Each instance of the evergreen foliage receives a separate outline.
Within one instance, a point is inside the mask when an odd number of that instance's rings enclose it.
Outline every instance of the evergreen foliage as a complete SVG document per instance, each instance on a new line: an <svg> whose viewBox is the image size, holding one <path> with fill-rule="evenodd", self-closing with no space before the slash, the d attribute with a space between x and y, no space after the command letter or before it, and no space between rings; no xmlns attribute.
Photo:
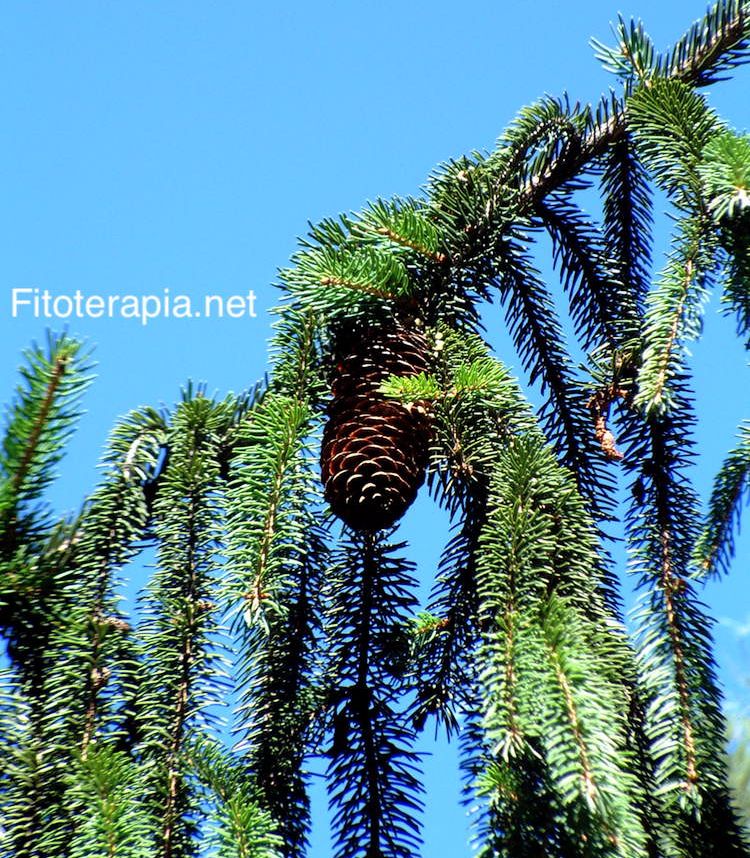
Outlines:
<svg viewBox="0 0 750 858"><path fill-rule="evenodd" d="M616 47L595 46L621 88L593 106L547 97L523 110L490 154L472 153L435 170L422 197L386 200L313 226L282 276L271 377L249 392L219 400L189 386L172 410L136 410L117 423L105 451L101 481L73 520L57 521L42 503L76 419L91 370L79 343L63 336L29 352L0 450L0 623L8 648L0 685L0 855L24 858L190 858L301 858L309 848L311 769L325 767L336 858L409 858L419 853L424 791L416 742L428 724L459 738L478 854L485 858L674 858L748 855L748 844L729 792L743 785L738 762L728 779L722 704L701 588L712 573L728 572L750 470L750 430L746 423L717 478L704 520L691 476L695 416L687 346L700 335L704 309L715 288L744 339L750 330L750 143L712 112L700 88L723 79L750 55L750 4L721 0L668 51L659 54L641 23L618 22ZM336 521L324 499L318 462L326 421L333 421L344 375L360 399L378 404L377 431L420 423L429 492L452 520L427 605L418 605L416 571L393 527ZM521 370L540 405L535 411L493 348L485 303L500 303ZM624 532L639 605L629 634L607 541ZM403 465L388 447L360 436L357 449L360 484L376 473L398 486ZM120 609L121 577L146 549L153 549L156 567L132 617ZM667 195L675 225L666 266L652 273L653 191ZM340 356L346 333L385 332L367 371ZM340 479L358 502L346 464L355 413L341 423ZM538 259L543 235L550 243L559 285L545 282ZM586 214L580 192L599 193L600 216Z"/></svg>

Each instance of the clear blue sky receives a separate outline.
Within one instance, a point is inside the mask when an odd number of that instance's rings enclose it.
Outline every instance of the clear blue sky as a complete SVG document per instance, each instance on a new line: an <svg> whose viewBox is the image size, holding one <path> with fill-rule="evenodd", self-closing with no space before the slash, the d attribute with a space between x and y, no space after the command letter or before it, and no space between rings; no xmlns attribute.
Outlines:
<svg viewBox="0 0 750 858"><path fill-rule="evenodd" d="M360 207L373 197L417 193L433 166L469 150L488 148L521 106L546 92L593 100L613 82L600 69L587 43L591 35L609 41L609 23L620 10L626 17L641 15L659 47L676 38L706 7L697 0L629 1L624 7L595 2L540 0L532 4L482 0L473 3L331 2L289 2L277 10L257 2L190 2L133 0L123 3L14 1L5 4L0 74L4 81L0 229L0 401L8 400L22 348L44 336L45 322L27 312L11 319L11 290L22 288L104 295L136 293L257 294L255 319L137 320L73 319L68 329L95 344L99 376L52 499L60 510L73 509L94 482L96 460L115 417L140 404L172 403L186 378L205 381L210 391L237 391L253 384L265 372L275 271L286 263L308 221ZM704 495L740 420L748 415L745 357L713 303L703 343L696 346L703 460L696 475ZM426 855L468 856L463 812L456 809L455 752L441 744L427 767ZM714 613L727 620L716 629L723 676L733 703L746 702L738 674L743 643L731 626L749 624L746 539L733 576L705 593ZM750 76L746 68L710 94L712 103L741 130L750 125L747 95ZM430 575L429 506L421 501L406 525ZM323 833L316 832L316 858L330 854ZM500 314L491 321L490 336L501 336ZM323 815L321 798L316 793L316 814Z"/></svg>

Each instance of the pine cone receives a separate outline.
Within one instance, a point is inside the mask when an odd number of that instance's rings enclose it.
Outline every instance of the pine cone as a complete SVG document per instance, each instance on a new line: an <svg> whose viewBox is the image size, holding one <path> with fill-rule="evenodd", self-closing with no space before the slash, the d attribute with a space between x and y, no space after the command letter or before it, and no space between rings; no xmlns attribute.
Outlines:
<svg viewBox="0 0 750 858"><path fill-rule="evenodd" d="M378 388L390 375L413 376L428 370L428 342L424 336L399 325L390 327L359 329L340 344L336 375L332 385L333 398L329 404L329 419L324 432L321 457L321 474L325 487L325 496L335 514L355 530L376 530L388 527L400 518L413 501L425 478L430 434L429 414L424 404L403 405L385 398Z"/></svg>

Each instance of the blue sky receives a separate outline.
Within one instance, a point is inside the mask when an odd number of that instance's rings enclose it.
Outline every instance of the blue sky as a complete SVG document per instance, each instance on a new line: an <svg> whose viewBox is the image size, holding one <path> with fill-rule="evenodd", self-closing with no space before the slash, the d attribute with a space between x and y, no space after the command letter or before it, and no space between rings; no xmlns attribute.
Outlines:
<svg viewBox="0 0 750 858"><path fill-rule="evenodd" d="M276 270L286 263L308 221L359 207L378 196L417 194L434 165L473 149L488 149L520 107L546 92L590 101L614 83L599 67L587 42L592 35L608 42L611 19L642 15L658 47L676 38L706 7L696 0L628 1L627 5L540 0L532 5L482 0L470 4L378 2L289 2L279 9L254 2L96 2L40 0L5 4L0 72L5 83L0 181L5 199L0 214L0 399L9 398L22 348L44 336L46 322L25 311L11 318L12 289L46 289L55 294L188 294L256 295L256 318L127 320L73 319L68 328L95 346L99 378L86 399L86 411L51 499L61 511L75 508L94 482L97 458L112 421L135 405L173 403L187 378L206 382L210 391L238 391L252 385L265 371ZM699 398L701 461L695 476L704 495L738 424L750 411L741 378L747 362L728 322L712 304L703 341L694 348ZM706 601L723 621L716 629L723 676L732 703L747 702L740 675L743 644L737 633L749 625L746 539L733 575L706 591ZM428 766L427 855L468 855L463 812L453 809L457 792L454 751L441 744ZM748 130L748 68L710 93L712 103L737 128ZM427 575L436 546L430 544L431 508L421 500L405 523ZM490 338L503 341L500 314L488 318ZM316 832L316 857L329 854L324 833ZM662 218L659 265L667 229ZM316 813L324 814L316 793Z"/></svg>

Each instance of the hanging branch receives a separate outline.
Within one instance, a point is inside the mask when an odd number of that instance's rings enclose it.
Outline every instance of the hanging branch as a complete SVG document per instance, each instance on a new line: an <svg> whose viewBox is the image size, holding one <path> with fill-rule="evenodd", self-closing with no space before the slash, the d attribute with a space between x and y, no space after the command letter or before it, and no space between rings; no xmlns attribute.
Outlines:
<svg viewBox="0 0 750 858"><path fill-rule="evenodd" d="M457 532L444 549L426 616L415 626L414 642L419 678L418 700L415 714L416 724L421 727L429 715L434 714L450 733L458 729L458 714L470 711L475 682L473 665L478 638L477 613L476 555L479 536L485 521L489 474L499 447L516 433L534 428L535 421L515 382L504 367L491 357L485 343L477 336L471 337L444 329L439 335L439 360L434 407L433 469L428 479L438 501L447 507L453 516L460 516ZM418 399L429 391L415 391L411 398ZM400 387L408 387L406 378Z"/></svg>
<svg viewBox="0 0 750 858"><path fill-rule="evenodd" d="M32 858L32 844L45 841L44 808L39 800L41 783L40 770L42 761L39 737L34 737L30 702L21 692L17 676L11 667L5 667L0 673L0 740L5 751L0 760L0 788L2 796L2 822L9 855L11 847L20 858Z"/></svg>
<svg viewBox="0 0 750 858"><path fill-rule="evenodd" d="M471 686L471 658L476 642L476 635L472 628L477 609L476 598L474 551L482 521L482 506L478 505L466 511L466 519L460 531L450 540L443 553L438 570L438 579L433 591L428 614L418 620L413 632L415 653L419 670L419 682L418 701L414 717L416 728L422 730L428 716L434 714L450 735L459 731L458 713L469 708Z"/></svg>
<svg viewBox="0 0 750 858"><path fill-rule="evenodd" d="M206 844L215 858L277 858L281 853L283 843L275 831L275 825L269 813L261 808L252 777L239 759L232 756L219 745L204 739L193 744L188 751L189 761L198 778L206 789L205 801L210 804L209 817L209 833Z"/></svg>
<svg viewBox="0 0 750 858"><path fill-rule="evenodd" d="M227 537L228 575L224 590L240 646L238 686L240 749L244 751L261 793L262 802L279 824L285 856L299 856L305 847L309 825L309 803L304 762L316 700L313 687L314 654L321 572L327 556L325 534L316 514L313 487L317 481L310 462L310 437L316 428L310 406L321 399L324 387L318 376L316 324L311 312L288 314L273 344L279 359L270 392L237 429L235 449L229 472Z"/></svg>
<svg viewBox="0 0 750 858"><path fill-rule="evenodd" d="M8 835L19 855L39 841L51 850L61 847L73 818L70 804L65 798L65 776L76 748L88 749L97 721L97 699L110 678L109 696L121 691L122 665L116 656L123 628L128 629L111 606L110 571L133 553L132 542L141 536L143 495L140 480L126 481L120 476L109 476L76 521L44 532L34 510L25 520L26 540L9 563L9 580L15 589L9 651L17 667L17 681L29 703L29 731L24 735L22 760L26 761L35 784L31 794L40 807L33 813L25 801L23 814L37 821L33 826L7 824ZM64 339L50 342L60 349L61 359L47 362L36 352L27 376L29 394L19 398L5 445L8 466L24 432L28 440L13 484L17 499L37 499L50 479L50 469L59 458L61 443L77 413L76 401L87 381L77 365L78 345ZM105 462L117 474L125 453L118 446L118 434L127 436L133 427L125 421L113 434ZM38 377L47 367L53 373L34 405ZM114 708L109 715L110 728L119 720ZM12 797L7 812L15 815ZM147 453L137 462L150 461ZM44 766L39 760L44 748ZM17 770L17 777L27 777Z"/></svg>
<svg viewBox="0 0 750 858"><path fill-rule="evenodd" d="M138 551L138 541L143 537L147 513L143 486L156 466L163 423L159 415L148 411L129 415L113 431L103 463L109 470L101 486L96 490L65 542L52 553L60 569L55 577L66 582L54 601L46 606L47 631L44 641L31 634L21 635L15 645L24 664L33 665L33 671L25 670L24 688L38 703L38 731L47 750L46 785L38 794L46 803L59 802L59 819L74 819L74 805L61 791L75 751L81 752L84 762L97 733L117 738L123 730L122 698L132 697L132 663L135 658L127 641L129 626L117 609L113 593L112 574ZM39 631L40 623L26 618L25 627Z"/></svg>
<svg viewBox="0 0 750 858"><path fill-rule="evenodd" d="M398 702L406 687L400 671L405 654L399 643L400 630L414 606L412 566L393 554L402 546L391 546L374 534L364 534L346 542L328 577L329 608L326 619L328 658L331 740L327 775L336 845L335 858L375 856L408 857L419 847L419 822L417 816L422 807L417 754L411 749L415 737Z"/></svg>
<svg viewBox="0 0 750 858"><path fill-rule="evenodd" d="M607 266L602 237L595 225L570 199L570 193L562 189L536 204L536 213L553 240L553 259L560 272L563 286L569 296L570 310L579 341L587 353L595 348L605 346L614 351L621 343L617 322L621 311L620 303L624 289L619 288Z"/></svg>
<svg viewBox="0 0 750 858"><path fill-rule="evenodd" d="M621 330L619 342L628 343L639 336L644 302L649 289L652 248L651 230L653 201L647 175L638 158L631 136L625 135L609 147L604 157L604 165L601 182L603 200L603 225L606 253L613 270L613 276L619 284L617 322Z"/></svg>
<svg viewBox="0 0 750 858"><path fill-rule="evenodd" d="M564 826L566 814L580 816L577 826L592 827L587 837L603 839L597 848L620 855L644 855L647 847L642 821L633 809L644 801L632 771L632 760L626 748L625 711L634 676L634 667L624 636L590 572L599 562L594 529L569 478L538 439L519 439L498 456L487 523L480 542L479 583L486 629L480 654L486 730L491 744L495 787L488 792L495 812L512 819L511 832L525 826L520 817L524 805L501 791L508 778L526 776L517 766L539 753L545 761L544 777L552 797L550 811ZM599 690L586 694L589 681Z"/></svg>
<svg viewBox="0 0 750 858"><path fill-rule="evenodd" d="M103 464L108 470L104 482L95 492L79 523L71 558L83 590L75 602L83 610L78 619L88 629L90 649L86 659L89 666L84 694L84 722L79 745L84 761L97 727L104 729L107 725L100 712L104 690L110 699L118 699L119 693L132 696L134 688L115 688L119 675L128 676L128 664L122 664L122 641L130 631L128 623L117 609L113 594L113 574L135 555L144 536L149 513L148 497L160 476L159 467L167 429L164 418L155 411L145 409L128 415L117 425L111 436Z"/></svg>
<svg viewBox="0 0 750 858"><path fill-rule="evenodd" d="M235 409L232 400L216 403L188 391L176 412L169 432L169 466L154 503L154 531L158 540L157 569L144 600L145 620L139 630L144 676L136 703L142 742L142 757L151 768L147 794L148 803L155 820L155 838L158 855L168 858L180 858L192 854L191 841L195 833L196 796L187 776L184 747L194 733L211 728L210 706L219 704L225 695L222 666L227 660L222 653L213 611L219 560L217 556L220 518L217 494L220 474L218 459L222 434Z"/></svg>
<svg viewBox="0 0 750 858"><path fill-rule="evenodd" d="M610 514L612 507L612 475L605 467L606 461L593 436L586 412L584 391L577 386L572 363L566 350L560 324L556 316L552 299L529 259L518 250L512 263L508 266L502 282L507 324L531 383L539 381L542 394L547 397L539 414L545 433L558 449L561 462L571 468L576 477L582 494L591 500L592 506L599 514Z"/></svg>
<svg viewBox="0 0 750 858"><path fill-rule="evenodd" d="M750 423L742 423L739 433L739 443L728 455L715 480L704 525L693 554L694 561L703 572L713 573L720 571L727 572L734 550L734 533L739 527L740 512L743 501L747 501L750 484Z"/></svg>
<svg viewBox="0 0 750 858"><path fill-rule="evenodd" d="M150 820L143 811L142 784L143 773L128 755L105 744L93 750L68 775L70 786L66 797L77 810L77 824L75 833L69 844L68 858L114 858L121 855L134 856L149 856L151 848Z"/></svg>
<svg viewBox="0 0 750 858"><path fill-rule="evenodd" d="M18 525L17 518L20 504L28 504L38 499L53 477L53 469L60 460L65 442L69 436L79 415L80 398L91 380L89 358L81 353L81 343L62 337L49 336L46 352L37 347L25 353L27 364L21 370L25 385L18 388L15 403L10 411L0 459L0 473L2 480L0 507L3 529Z"/></svg>
<svg viewBox="0 0 750 858"><path fill-rule="evenodd" d="M626 469L637 474L631 489L633 499L626 518L626 530L633 560L632 571L640 577L639 585L645 592L637 618L636 641L645 715L644 728L654 763L655 790L661 802L666 836L674 848L697 849L699 854L709 855L712 842L724 843L728 854L745 854L724 788L722 699L715 679L710 626L692 589L690 562L698 525L697 498L685 472L690 462L692 417L682 389L679 404L669 415L649 417L645 423L627 409L623 418Z"/></svg>
<svg viewBox="0 0 750 858"><path fill-rule="evenodd" d="M34 597L38 591L53 586L32 555L42 553L50 525L36 503L52 480L64 446L79 416L80 399L91 380L89 358L82 353L80 344L65 337L50 336L45 350L37 347L26 352L26 365L21 368L23 383L17 390L15 401L9 411L0 456L0 624L12 628L19 603Z"/></svg>

